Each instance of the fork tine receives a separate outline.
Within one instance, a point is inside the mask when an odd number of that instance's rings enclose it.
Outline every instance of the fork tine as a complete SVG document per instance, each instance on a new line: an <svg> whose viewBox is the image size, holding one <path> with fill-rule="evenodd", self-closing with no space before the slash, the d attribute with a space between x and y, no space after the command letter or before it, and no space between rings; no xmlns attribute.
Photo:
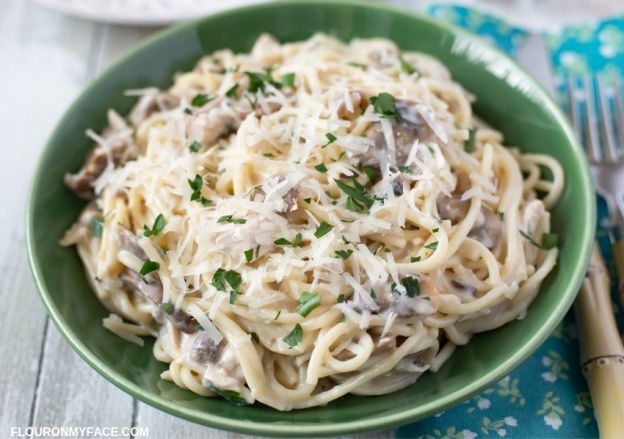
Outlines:
<svg viewBox="0 0 624 439"><path fill-rule="evenodd" d="M620 151L620 159L624 159L624 101L622 95L621 83L619 77L616 81L614 88L615 93L616 115L616 124L619 140L620 147L622 148Z"/></svg>
<svg viewBox="0 0 624 439"><path fill-rule="evenodd" d="M613 130L613 117L606 92L606 88L600 75L596 77L597 83L597 88L600 111L600 127L603 134L604 148L603 147L604 158L610 162L616 162L618 158L618 152Z"/></svg>
<svg viewBox="0 0 624 439"><path fill-rule="evenodd" d="M597 127L597 121L593 85L591 76L587 74L583 76L583 83L585 103L584 108L584 119L585 143L588 150L588 154L591 162L600 162L600 152L599 137Z"/></svg>
<svg viewBox="0 0 624 439"><path fill-rule="evenodd" d="M567 79L568 108L568 114L579 139L582 137L582 128L580 123L578 107L578 102L576 98L576 78L571 75L569 75Z"/></svg>

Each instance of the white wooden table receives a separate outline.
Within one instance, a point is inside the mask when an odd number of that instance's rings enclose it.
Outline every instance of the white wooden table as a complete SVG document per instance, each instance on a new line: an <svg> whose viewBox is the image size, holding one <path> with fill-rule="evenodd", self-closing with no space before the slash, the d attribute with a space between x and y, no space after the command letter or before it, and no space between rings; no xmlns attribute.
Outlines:
<svg viewBox="0 0 624 439"><path fill-rule="evenodd" d="M149 438L242 437L235 434L212 429L181 420L135 400L102 378L75 354L48 319L36 291L27 262L24 238L25 198L36 160L50 132L64 111L81 90L107 65L129 47L156 30L113 26L88 22L56 13L25 0L0 0L0 173L0 240L3 244L0 259L0 438L9 437L12 427L44 426L149 427ZM365 437L392 437L391 432L383 432ZM415 1L398 0L394 2L414 6ZM534 53L539 46L538 40L526 53Z"/></svg>

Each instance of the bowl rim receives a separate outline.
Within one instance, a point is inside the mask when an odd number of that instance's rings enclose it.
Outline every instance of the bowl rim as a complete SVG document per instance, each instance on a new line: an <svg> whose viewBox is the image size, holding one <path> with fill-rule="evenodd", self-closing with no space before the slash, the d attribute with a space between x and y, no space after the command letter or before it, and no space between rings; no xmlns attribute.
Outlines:
<svg viewBox="0 0 624 439"><path fill-rule="evenodd" d="M590 258L596 220L596 202L587 159L580 144L562 111L545 90L526 70L507 55L478 36L450 24L439 21L422 13L386 4L375 4L361 0L277 0L252 4L204 16L160 31L142 41L125 52L100 73L72 102L54 128L40 153L27 195L26 214L26 241L29 264L39 293L49 316L66 341L89 365L110 382L133 397L163 411L181 418L211 427L244 433L279 436L326 436L380 430L397 426L428 417L470 397L500 379L530 356L548 337L570 308L583 279ZM457 391L443 395L435 400L388 415L383 415L361 420L351 420L329 423L259 422L221 416L184 407L145 390L131 381L101 360L83 343L75 336L51 298L35 248L34 228L35 192L46 166L43 160L62 126L66 123L87 94L105 77L125 62L148 47L158 44L172 35L193 29L207 19L214 20L220 17L258 9L286 7L298 5L312 5L322 7L329 5L352 6L380 12L402 15L416 22L425 22L459 36L477 45L486 53L494 56L508 68L516 72L533 91L536 98L555 119L568 144L572 146L570 153L581 168L583 194L577 194L588 200L590 209L585 214L585 224L580 237L581 247L577 264L577 269L569 279L567 289L551 313L528 341L497 367Z"/></svg>

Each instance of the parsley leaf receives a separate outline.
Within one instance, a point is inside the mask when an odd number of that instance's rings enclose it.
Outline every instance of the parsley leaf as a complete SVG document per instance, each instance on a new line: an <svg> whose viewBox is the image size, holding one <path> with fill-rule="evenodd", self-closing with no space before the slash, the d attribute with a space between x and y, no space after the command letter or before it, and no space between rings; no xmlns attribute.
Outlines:
<svg viewBox="0 0 624 439"><path fill-rule="evenodd" d="M94 217L91 221L91 229L93 237L100 238L102 235L103 231L104 217L100 216L98 217Z"/></svg>
<svg viewBox="0 0 624 439"><path fill-rule="evenodd" d="M415 262L419 262L421 259L421 257L419 256L413 256L410 258L410 262L414 263Z"/></svg>
<svg viewBox="0 0 624 439"><path fill-rule="evenodd" d="M293 247L297 247L301 246L302 239L302 235L301 233L297 233L294 240L293 239L292 245Z"/></svg>
<svg viewBox="0 0 624 439"><path fill-rule="evenodd" d="M369 165L365 165L361 167L361 169L368 177L372 184L374 184L378 181L379 181L381 177L379 171L374 167Z"/></svg>
<svg viewBox="0 0 624 439"><path fill-rule="evenodd" d="M426 245L425 244L425 248L433 250L436 250L438 246L438 241L435 241L430 243Z"/></svg>
<svg viewBox="0 0 624 439"><path fill-rule="evenodd" d="M339 294L337 298L337 303L343 303L345 299L345 298L344 294Z"/></svg>
<svg viewBox="0 0 624 439"><path fill-rule="evenodd" d="M304 292L299 298L297 310L302 317L307 317L312 311L320 305L320 296L318 293Z"/></svg>
<svg viewBox="0 0 624 439"><path fill-rule="evenodd" d="M326 137L328 141L323 146L322 144L321 148L324 148L331 144L337 140L337 137L333 134L328 132L328 133L325 134L325 138Z"/></svg>
<svg viewBox="0 0 624 439"><path fill-rule="evenodd" d="M328 169L324 163L321 163L317 165L316 164L315 169L318 171L322 173L326 173Z"/></svg>
<svg viewBox="0 0 624 439"><path fill-rule="evenodd" d="M290 73L283 75L281 79L281 83L282 87L292 87L294 86L295 78L295 74L293 73Z"/></svg>
<svg viewBox="0 0 624 439"><path fill-rule="evenodd" d="M255 342L259 344L260 344L260 339L257 333L255 332L251 332L250 334L250 338Z"/></svg>
<svg viewBox="0 0 624 439"><path fill-rule="evenodd" d="M332 230L333 226L323 221L319 224L319 225L314 234L316 238L320 238Z"/></svg>
<svg viewBox="0 0 624 439"><path fill-rule="evenodd" d="M237 291L237 290L234 289L230 291L229 302L229 303L233 305L235 303L237 296L237 295L242 294Z"/></svg>
<svg viewBox="0 0 624 439"><path fill-rule="evenodd" d="M237 92L239 85L238 83L228 89L225 94L228 97L236 97Z"/></svg>
<svg viewBox="0 0 624 439"><path fill-rule="evenodd" d="M297 323L292 331L287 335L283 338L283 341L291 347L289 348L291 348L297 345L301 340L303 336L303 329L300 324Z"/></svg>
<svg viewBox="0 0 624 439"><path fill-rule="evenodd" d="M249 404L238 392L231 390L218 388L213 385L210 385L209 388L216 393L228 401L236 405L240 406L249 405Z"/></svg>
<svg viewBox="0 0 624 439"><path fill-rule="evenodd" d="M249 249L244 251L245 258L247 263L251 262L253 259L253 254L254 250L253 249Z"/></svg>
<svg viewBox="0 0 624 439"><path fill-rule="evenodd" d="M412 170L410 166L400 165L398 167L401 172L404 173L411 174Z"/></svg>
<svg viewBox="0 0 624 439"><path fill-rule="evenodd" d="M163 229L166 223L166 222L163 215L159 214L156 218L153 225L151 229L146 226L148 225L144 225L144 236L146 237L153 236L157 236Z"/></svg>
<svg viewBox="0 0 624 439"><path fill-rule="evenodd" d="M339 250L335 251L335 257L338 258L345 260L346 260L352 255L353 251L354 250L346 250L348 251L342 250Z"/></svg>
<svg viewBox="0 0 624 439"><path fill-rule="evenodd" d="M348 62L348 65L355 67L361 68L365 68L366 66L366 64L353 61L352 62Z"/></svg>
<svg viewBox="0 0 624 439"><path fill-rule="evenodd" d="M202 148L202 144L199 142L195 140L189 145L189 149L192 153L196 153Z"/></svg>
<svg viewBox="0 0 624 439"><path fill-rule="evenodd" d="M224 223L241 224L245 224L247 220L243 218L237 218L232 216L234 215L225 215L220 217L217 221L217 223Z"/></svg>
<svg viewBox="0 0 624 439"><path fill-rule="evenodd" d="M472 128L470 129L469 130L469 136L467 140L466 140L464 144L464 148L466 152L471 153L474 151L474 147L476 135L476 129Z"/></svg>
<svg viewBox="0 0 624 439"><path fill-rule="evenodd" d="M279 310L276 314L274 318L274 320L277 320L281 314L281 310Z"/></svg>
<svg viewBox="0 0 624 439"><path fill-rule="evenodd" d="M160 264L158 262L152 261L148 259L148 260L145 261L140 270L139 273L141 276L145 276L150 273L159 269L160 268Z"/></svg>
<svg viewBox="0 0 624 439"><path fill-rule="evenodd" d="M338 179L334 179L339 188L348 195L346 207L350 210L357 212L366 212L374 203L374 199L367 193L366 189L353 178L353 186L350 186Z"/></svg>
<svg viewBox="0 0 624 439"><path fill-rule="evenodd" d="M174 311L174 305L171 303L168 302L161 304L160 308L167 314L171 315Z"/></svg>
<svg viewBox="0 0 624 439"><path fill-rule="evenodd" d="M231 286L233 290L238 290L242 282L242 279L240 274L233 270L226 270L222 268L218 268L215 272L212 279L212 283L215 288L220 291L225 291L226 287L226 282Z"/></svg>
<svg viewBox="0 0 624 439"><path fill-rule="evenodd" d="M274 244L277 245L284 245L282 246L292 245L292 242L282 237L274 241Z"/></svg>
<svg viewBox="0 0 624 439"><path fill-rule="evenodd" d="M411 64L406 61L401 57L399 60L400 60L400 66L402 71L408 74L411 74L417 71Z"/></svg>
<svg viewBox="0 0 624 439"><path fill-rule="evenodd" d="M380 114L385 117L392 117L396 116L397 112L395 103L395 99L390 93L383 92L375 96L371 97L370 100L374 107L376 112Z"/></svg>
<svg viewBox="0 0 624 439"><path fill-rule="evenodd" d="M417 278L413 277L406 277L401 280L402 285L406 288L406 293L408 297L413 297L418 296L420 295L419 282Z"/></svg>
<svg viewBox="0 0 624 439"><path fill-rule="evenodd" d="M209 102L215 98L202 93L200 93L195 96L191 101L191 105L195 107L201 107L205 105Z"/></svg>
<svg viewBox="0 0 624 439"><path fill-rule="evenodd" d="M542 236L542 242L540 243L536 242L531 236L524 232L520 231L521 235L527 239L533 245L543 250L549 250L557 247L558 243L558 235L554 233L544 233Z"/></svg>

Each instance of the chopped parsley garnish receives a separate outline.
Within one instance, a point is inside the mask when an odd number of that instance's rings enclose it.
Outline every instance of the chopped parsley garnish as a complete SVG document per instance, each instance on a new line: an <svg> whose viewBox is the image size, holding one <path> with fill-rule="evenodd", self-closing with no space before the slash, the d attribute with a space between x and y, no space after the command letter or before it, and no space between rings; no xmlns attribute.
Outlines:
<svg viewBox="0 0 624 439"><path fill-rule="evenodd" d="M171 303L168 302L161 304L160 308L161 308L163 312L170 315L173 314L174 310L174 305Z"/></svg>
<svg viewBox="0 0 624 439"><path fill-rule="evenodd" d="M250 338L256 343L260 344L260 339L257 333L255 332L251 332L250 334Z"/></svg>
<svg viewBox="0 0 624 439"><path fill-rule="evenodd" d="M345 298L344 294L339 294L337 298L337 303L343 303L345 299Z"/></svg>
<svg viewBox="0 0 624 439"><path fill-rule="evenodd" d="M464 144L464 148L466 152L471 153L474 151L474 147L476 134L476 129L472 128L470 129L469 130L469 136L467 140L466 140Z"/></svg>
<svg viewBox="0 0 624 439"><path fill-rule="evenodd" d="M96 217L94 217L91 221L91 230L93 237L100 238L102 235L103 231L104 217L100 216Z"/></svg>
<svg viewBox="0 0 624 439"><path fill-rule="evenodd" d="M241 224L245 224L247 220L243 218L237 218L232 215L225 215L220 217L217 221L217 223L224 223Z"/></svg>
<svg viewBox="0 0 624 439"><path fill-rule="evenodd" d="M410 166L400 165L398 167L401 172L404 173L411 174L412 170Z"/></svg>
<svg viewBox="0 0 624 439"><path fill-rule="evenodd" d="M222 268L218 268L214 274L212 279L212 283L215 288L220 291L225 291L227 282L230 285L232 289L236 291L240 286L242 282L242 279L240 274L233 270L226 270Z"/></svg>
<svg viewBox="0 0 624 439"><path fill-rule="evenodd" d="M375 291L372 289L371 288L370 294L371 298L376 299L377 297Z"/></svg>
<svg viewBox="0 0 624 439"><path fill-rule="evenodd" d="M435 241L430 243L426 245L425 244L425 248L433 250L436 250L438 246L438 241Z"/></svg>
<svg viewBox="0 0 624 439"><path fill-rule="evenodd" d="M324 163L321 163L317 165L316 164L315 169L318 171L322 173L326 173L328 169Z"/></svg>
<svg viewBox="0 0 624 439"><path fill-rule="evenodd" d="M242 406L245 405L250 405L238 392L231 390L218 388L213 385L209 386L209 388L216 393L228 401L236 405Z"/></svg>
<svg viewBox="0 0 624 439"><path fill-rule="evenodd" d="M348 195L346 206L349 210L356 212L366 212L374 203L375 199L369 195L364 187L353 178L352 181L354 186L350 186L338 179L334 179L339 188Z"/></svg>
<svg viewBox="0 0 624 439"><path fill-rule="evenodd" d="M195 140L189 145L189 149L192 153L196 153L202 148L202 144L199 142Z"/></svg>
<svg viewBox="0 0 624 439"><path fill-rule="evenodd" d="M336 251L335 252L335 257L338 258L345 260L346 260L352 255L353 251L354 250L338 250Z"/></svg>
<svg viewBox="0 0 624 439"><path fill-rule="evenodd" d="M310 204L311 200L311 197L307 197L309 198L305 198L304 201L305 202L308 204Z"/></svg>
<svg viewBox="0 0 624 439"><path fill-rule="evenodd" d="M274 318L274 320L277 320L281 314L281 310L279 310L276 314Z"/></svg>
<svg viewBox="0 0 624 439"><path fill-rule="evenodd" d="M332 226L324 221L320 223L318 227L314 233L315 238L320 238L332 230L333 226Z"/></svg>
<svg viewBox="0 0 624 439"><path fill-rule="evenodd" d="M298 303L297 311L301 316L306 317L316 308L320 305L320 295L317 293L307 292L303 292L300 297Z"/></svg>
<svg viewBox="0 0 624 439"><path fill-rule="evenodd" d="M411 277L405 277L401 282L404 287L406 288L406 292L408 297L413 297L418 296L420 295L419 282L417 278Z"/></svg>
<svg viewBox="0 0 624 439"><path fill-rule="evenodd" d="M183 110L185 114L192 115L192 111L191 109L187 107L188 108L186 108Z"/></svg>
<svg viewBox="0 0 624 439"><path fill-rule="evenodd" d="M328 133L324 134L327 139L327 143L326 143L320 147L323 148L324 148L331 144L337 140L337 137L333 134L328 132Z"/></svg>
<svg viewBox="0 0 624 439"><path fill-rule="evenodd" d="M300 324L297 323L292 331L282 339L287 344L292 348L298 344L301 340L303 336L303 329Z"/></svg>
<svg viewBox="0 0 624 439"><path fill-rule="evenodd" d="M274 158L274 155L271 153L263 153L262 155L265 157L270 158Z"/></svg>
<svg viewBox="0 0 624 439"><path fill-rule="evenodd" d="M359 68L365 68L366 66L366 64L353 61L352 62L348 62L348 65Z"/></svg>
<svg viewBox="0 0 624 439"><path fill-rule="evenodd" d="M418 70L409 63L402 58L400 58L400 66L402 71L408 74L411 74L417 71Z"/></svg>
<svg viewBox="0 0 624 439"><path fill-rule="evenodd" d="M251 262L253 259L253 255L254 251L253 249L249 249L244 251L245 258L247 263Z"/></svg>
<svg viewBox="0 0 624 439"><path fill-rule="evenodd" d="M228 97L236 97L237 89L238 91L239 84L235 84L226 91L225 95Z"/></svg>
<svg viewBox="0 0 624 439"><path fill-rule="evenodd" d="M378 181L379 181L381 177L379 171L375 167L368 165L366 165L361 167L361 169L368 177L372 184L374 184Z"/></svg>
<svg viewBox="0 0 624 439"><path fill-rule="evenodd" d="M249 91L253 93L257 92L259 90L264 92L265 88L265 82L268 78L266 74L262 73L252 72L245 71L247 72L243 72L248 76L250 82L249 87Z"/></svg>
<svg viewBox="0 0 624 439"><path fill-rule="evenodd" d="M202 93L200 93L195 96L191 101L191 105L195 107L201 107L205 105L209 102L215 98Z"/></svg>
<svg viewBox="0 0 624 439"><path fill-rule="evenodd" d="M212 201L206 198L201 195L201 189L203 182L202 177L197 174L193 180L187 179L189 185L193 191L190 198L191 201L199 201L202 205L207 206L213 203Z"/></svg>
<svg viewBox="0 0 624 439"><path fill-rule="evenodd" d="M298 232L295 236L294 240L292 242L288 240L285 238L280 238L274 241L274 244L284 246L288 246L297 247L301 246L302 238L302 234Z"/></svg>
<svg viewBox="0 0 624 439"><path fill-rule="evenodd" d="M292 87L294 86L295 78L295 74L293 73L290 73L283 75L281 79L281 83L282 87Z"/></svg>
<svg viewBox="0 0 624 439"><path fill-rule="evenodd" d="M410 258L410 262L414 263L415 262L419 262L421 259L421 257L419 256L413 256Z"/></svg>
<svg viewBox="0 0 624 439"><path fill-rule="evenodd" d="M156 261L152 261L148 259L143 264L139 272L140 276L145 276L150 273L159 269L160 268L160 264Z"/></svg>
<svg viewBox="0 0 624 439"><path fill-rule="evenodd" d="M439 230L439 228L437 227L433 229L432 230L433 233L437 233Z"/></svg>
<svg viewBox="0 0 624 439"><path fill-rule="evenodd" d="M341 237L344 243L346 244L350 244L350 242L346 239L344 235L341 235Z"/></svg>
<svg viewBox="0 0 624 439"><path fill-rule="evenodd" d="M402 284L406 291L406 295L412 298L420 295L419 282L417 278L411 277L406 277L401 280L401 284ZM391 287L392 292L396 294L396 283L393 283Z"/></svg>
<svg viewBox="0 0 624 439"><path fill-rule="evenodd" d="M380 114L384 117L392 117L396 116L397 112L395 103L395 99L390 93L383 92L375 96L371 97L370 100L374 107L376 112Z"/></svg>
<svg viewBox="0 0 624 439"><path fill-rule="evenodd" d="M542 240L541 244L536 241L529 235L523 231L519 231L523 237L524 237L533 245L543 250L549 250L557 247L558 243L558 235L554 233L544 233L542 236Z"/></svg>
<svg viewBox="0 0 624 439"><path fill-rule="evenodd" d="M156 236L162 231L166 223L166 222L163 215L159 214L156 218L153 225L151 229L146 225L144 225L144 235L145 237Z"/></svg>
<svg viewBox="0 0 624 439"><path fill-rule="evenodd" d="M242 294L237 291L237 290L234 289L230 291L229 302L231 305L235 304L236 299L239 294Z"/></svg>

